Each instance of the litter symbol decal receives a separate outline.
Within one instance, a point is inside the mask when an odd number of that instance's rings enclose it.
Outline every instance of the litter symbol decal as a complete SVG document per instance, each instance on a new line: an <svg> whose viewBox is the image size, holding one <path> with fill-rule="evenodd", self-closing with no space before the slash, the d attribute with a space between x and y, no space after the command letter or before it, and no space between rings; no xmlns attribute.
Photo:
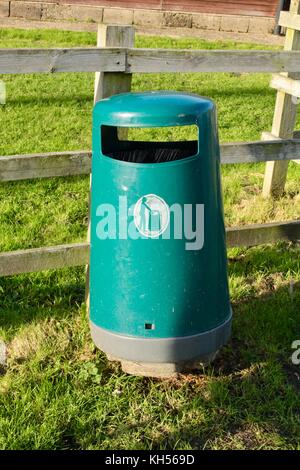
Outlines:
<svg viewBox="0 0 300 470"><path fill-rule="evenodd" d="M141 197L137 202L134 208L134 222L139 232L143 235L148 238L156 238L164 232L167 228L169 223L170 217L170 211L168 206L166 202L160 197L154 194L149 194Z"/></svg>

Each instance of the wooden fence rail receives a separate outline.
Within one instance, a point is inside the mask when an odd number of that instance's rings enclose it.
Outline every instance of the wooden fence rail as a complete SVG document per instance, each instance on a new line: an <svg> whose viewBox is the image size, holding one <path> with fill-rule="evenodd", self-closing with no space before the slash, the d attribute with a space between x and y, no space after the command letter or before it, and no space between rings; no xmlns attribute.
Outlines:
<svg viewBox="0 0 300 470"><path fill-rule="evenodd" d="M0 276L6 276L23 273L34 272L51 269L55 269L74 266L87 265L89 262L89 243L74 243L69 244L8 252L0 253ZM300 239L300 221L294 221L292 222L281 222L265 224L257 224L240 227L235 227L227 228L227 247L252 246L260 244L277 242L279 240L292 241L296 241Z"/></svg>
<svg viewBox="0 0 300 470"><path fill-rule="evenodd" d="M126 72L136 73L179 72L229 72L244 73L249 72L253 73L270 72L291 72L300 70L300 60L299 51L285 51L231 50L178 50L156 49L136 49L127 50L127 63Z"/></svg>
<svg viewBox="0 0 300 470"><path fill-rule="evenodd" d="M13 181L38 178L89 174L91 169L91 151L71 151L69 152L56 152L40 154L5 156L0 156L0 181ZM300 139L287 139L278 141L262 141L242 143L227 143L221 145L221 164L254 163L271 161L276 160L295 160L300 159Z"/></svg>
<svg viewBox="0 0 300 470"><path fill-rule="evenodd" d="M41 73L74 72L94 72L98 70L107 71L125 72L126 66L126 51L120 48L83 48L53 49L31 49L0 49L0 74L18 74Z"/></svg>
<svg viewBox="0 0 300 470"><path fill-rule="evenodd" d="M245 72L258 73L300 72L300 51L223 50L212 50L156 49L120 48L116 47L96 48L36 49L0 49L0 74L56 73L61 72L112 72L135 73L190 72L232 72L241 73Z"/></svg>

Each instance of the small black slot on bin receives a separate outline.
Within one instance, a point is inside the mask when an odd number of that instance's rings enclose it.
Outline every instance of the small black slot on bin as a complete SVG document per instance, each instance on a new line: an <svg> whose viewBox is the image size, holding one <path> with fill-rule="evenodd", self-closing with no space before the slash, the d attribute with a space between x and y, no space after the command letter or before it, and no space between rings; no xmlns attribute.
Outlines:
<svg viewBox="0 0 300 470"><path fill-rule="evenodd" d="M198 151L198 140L158 141L147 141L121 140L118 135L118 127L102 125L101 128L101 133L102 151L103 155L108 156L114 159L134 163L159 163L179 160L196 155Z"/></svg>

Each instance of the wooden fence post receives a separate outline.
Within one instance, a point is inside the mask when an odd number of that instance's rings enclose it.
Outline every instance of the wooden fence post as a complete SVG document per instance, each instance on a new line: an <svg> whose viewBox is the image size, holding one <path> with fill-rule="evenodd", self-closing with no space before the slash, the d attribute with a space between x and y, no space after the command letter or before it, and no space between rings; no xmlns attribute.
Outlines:
<svg viewBox="0 0 300 470"><path fill-rule="evenodd" d="M120 93L130 91L131 87L131 74L127 74L122 72L96 72L95 76L94 97L94 103L109 96ZM135 34L133 26L121 26L98 24L97 43L97 47L120 47L129 48L134 47L134 36ZM86 268L86 288L85 297L87 313L89 313L89 279L90 281L89 264ZM90 207L89 210L88 233L88 243L90 240Z"/></svg>
<svg viewBox="0 0 300 470"><path fill-rule="evenodd" d="M277 95L272 129L270 138L275 140L279 138L293 138L293 133L296 119L297 107L297 100L292 94L291 82L300 78L300 73L286 73L272 77L271 86L277 89ZM271 161L266 164L265 174L263 188L263 195L266 197L270 196L277 197L283 193L288 169L288 161ZM290 25L287 29L284 50L288 51L293 50L300 50L300 31L296 30L291 20L289 24L288 18L293 18L300 13L300 0L291 0L290 11L284 12L283 17L287 19L284 26ZM286 87L283 82L282 77L289 78L286 82ZM278 24L282 24L281 17ZM263 134L262 139L266 138Z"/></svg>

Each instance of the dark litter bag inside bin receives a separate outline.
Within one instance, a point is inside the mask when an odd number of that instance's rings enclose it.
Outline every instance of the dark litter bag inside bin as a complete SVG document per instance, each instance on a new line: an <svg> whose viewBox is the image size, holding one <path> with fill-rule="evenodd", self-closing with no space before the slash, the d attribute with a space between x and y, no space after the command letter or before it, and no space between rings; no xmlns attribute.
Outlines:
<svg viewBox="0 0 300 470"><path fill-rule="evenodd" d="M160 142L152 142L119 140L117 134L117 128L106 126L102 126L102 153L107 156L114 159L134 163L159 163L175 161L193 156L198 153L198 141L192 141Z"/></svg>

